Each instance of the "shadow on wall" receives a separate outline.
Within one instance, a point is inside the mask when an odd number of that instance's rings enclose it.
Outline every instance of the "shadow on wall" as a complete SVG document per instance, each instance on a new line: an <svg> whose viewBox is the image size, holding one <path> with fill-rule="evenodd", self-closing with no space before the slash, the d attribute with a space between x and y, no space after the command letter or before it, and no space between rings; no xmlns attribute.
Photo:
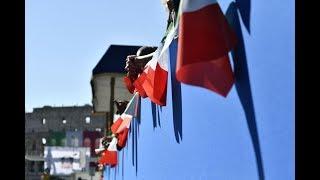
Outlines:
<svg viewBox="0 0 320 180"><path fill-rule="evenodd" d="M154 104L156 103L151 102L152 120L153 118L153 128L155 128L159 126L160 127L161 127L160 116L160 111L162 111L161 106Z"/></svg>
<svg viewBox="0 0 320 180"><path fill-rule="evenodd" d="M176 67L177 53L178 39L174 39L171 44L169 48L170 54L170 68L171 80L172 100L172 106L173 120L173 124L176 142L179 143L182 141L182 105L181 88L181 84L178 80L177 82L176 73Z"/></svg>
<svg viewBox="0 0 320 180"><path fill-rule="evenodd" d="M141 121L141 99L139 96L138 102L137 117L133 117L130 127L129 131L129 135L132 134L132 164L135 168L135 172L137 177L138 169L138 144L139 128ZM124 173L122 171L122 178ZM129 137L128 138L129 140Z"/></svg>
<svg viewBox="0 0 320 180"><path fill-rule="evenodd" d="M182 105L181 88L181 84L176 78L176 71L175 73L176 67L177 51L178 39L174 39L169 47L170 55L170 72L171 84L172 104L173 123L175 138L177 143L181 143L179 142L182 141ZM159 125L161 128L160 111L162 111L162 107L151 102L151 106L153 123L153 128L155 128Z"/></svg>
<svg viewBox="0 0 320 180"><path fill-rule="evenodd" d="M230 3L226 13L227 19L236 32L238 39L238 45L231 53L233 61L235 77L236 78L235 87L245 114L249 131L253 145L256 160L259 179L264 180L265 179L263 166L263 162L260 147L259 137L257 127L255 112L252 95L248 70L245 48L240 21L240 17L248 33L250 34L250 22L251 0L235 0L235 2ZM172 96L173 120L175 138L178 144L182 139L182 108L181 87L181 83L177 81L175 75L177 53L170 53L170 68L172 93L175 96ZM139 132L140 116L140 108L138 118L134 118L130 127L130 130L132 134L132 165L135 166L136 176L138 171L137 150L138 145L137 140ZM153 128L157 128L158 124L161 128L160 115L161 107L151 102L151 106L153 123ZM170 52L177 52L177 38L170 46ZM238 11L240 15L238 15Z"/></svg>
<svg viewBox="0 0 320 180"><path fill-rule="evenodd" d="M226 16L230 24L236 32L238 40L237 47L231 52L234 66L234 72L236 80L235 83L235 87L246 116L247 123L254 149L256 160L259 178L261 180L265 179L264 175L263 162L260 147L259 137L257 127L255 112L251 90L248 69L247 60L241 26L240 23L240 17L237 10L239 10L242 20L248 32L250 33L250 0L236 0L236 2L232 2L227 9Z"/></svg>
<svg viewBox="0 0 320 180"><path fill-rule="evenodd" d="M251 33L250 24L251 7L251 0L235 0L235 4L234 2L230 3L229 8L237 8L239 10L241 17L243 23L247 30L249 34ZM228 13L225 15L228 16ZM232 7L235 6L237 7Z"/></svg>
<svg viewBox="0 0 320 180"><path fill-rule="evenodd" d="M243 82L236 83L236 88L242 103L243 107L245 110L247 119L251 119L254 123L250 123L249 127L251 134L254 134L255 120L254 109L252 101L248 72L246 64L246 58L245 54L241 28L239 20L238 14L236 17L233 17L238 19L238 27L237 34L239 37L240 43L237 51L241 51L237 57L233 54L233 59L239 59L241 64L236 64L237 68L237 72L235 72L236 79L243 79ZM174 131L176 142L179 143L182 141L182 105L181 88L181 84L176 78L176 65L177 53L170 53L170 67L172 94L172 106ZM247 30L250 35L250 20L251 4L251 0L236 0L237 8L234 2L231 3L229 7L229 12L234 13L229 15L234 16L237 10L238 9ZM157 113L158 115L158 123L160 127L159 111L156 107L156 105L152 103L153 127L157 127ZM177 46L179 40L175 39L170 46L170 52L177 52ZM248 97L250 102L248 107L244 105L244 101ZM248 93L242 93L249 89ZM243 67L245 68L241 71L238 71ZM254 149L260 149L259 147ZM235 28L235 25L232 26ZM256 143L259 144L259 142Z"/></svg>

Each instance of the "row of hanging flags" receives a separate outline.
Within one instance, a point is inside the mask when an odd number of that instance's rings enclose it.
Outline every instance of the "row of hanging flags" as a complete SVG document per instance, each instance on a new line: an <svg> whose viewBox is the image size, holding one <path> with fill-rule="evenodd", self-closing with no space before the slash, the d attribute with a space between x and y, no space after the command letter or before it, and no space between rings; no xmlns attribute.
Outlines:
<svg viewBox="0 0 320 180"><path fill-rule="evenodd" d="M236 46L236 35L228 23L219 5L216 0L183 0L179 10L176 23L171 28L163 44L160 44L153 57L146 65L144 70L137 79L133 83L135 90L143 98L147 97L154 103L162 106L166 106L166 100L169 56L169 47L173 39L178 35L178 39L176 75L177 80L183 83L203 87L226 97L230 90L234 82L234 78L228 54Z"/></svg>
<svg viewBox="0 0 320 180"><path fill-rule="evenodd" d="M112 139L107 149L103 151L99 160L99 164L113 166L117 165L117 150L125 147L131 121L136 114L137 105L137 100L140 96L144 98L148 97L153 102L161 106L165 106L166 102L169 55L169 47L172 41L178 36L177 61L176 72L175 70L177 80L186 84L203 87L225 97L227 96L234 82L234 78L228 54L236 45L236 36L227 21L219 5L216 0L182 0L178 11L177 20L169 30L168 34L164 42L159 45L152 58L145 66L144 70L132 84L134 87L134 96L128 104L125 112L117 118L111 128L113 135ZM128 87L129 92L132 87Z"/></svg>
<svg viewBox="0 0 320 180"><path fill-rule="evenodd" d="M99 149L95 149L98 154L101 150L102 151L101 155L98 161L98 163L104 166L109 165L113 168L118 162L118 151L122 150L125 146L127 143L128 136L131 123L133 119L133 118L137 117L138 113L139 98L140 98L138 93L135 93L134 95L127 105L126 109L125 110L121 115L115 116L115 118L112 126L111 127L112 136L110 137L112 138L107 148L105 149L103 144L102 143L102 139L101 141Z"/></svg>

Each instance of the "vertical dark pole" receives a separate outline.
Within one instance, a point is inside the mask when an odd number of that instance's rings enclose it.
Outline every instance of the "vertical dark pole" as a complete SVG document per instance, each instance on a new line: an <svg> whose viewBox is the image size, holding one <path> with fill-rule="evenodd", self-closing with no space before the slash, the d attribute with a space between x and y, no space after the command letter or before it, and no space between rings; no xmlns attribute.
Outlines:
<svg viewBox="0 0 320 180"><path fill-rule="evenodd" d="M115 81L115 77L111 77L110 88L111 88L110 95L110 107L109 118L107 118L107 122L108 126L107 126L108 128L106 132L106 134L109 130L113 121L111 120L113 120L114 110L114 93Z"/></svg>
<svg viewBox="0 0 320 180"><path fill-rule="evenodd" d="M109 122L108 124L109 120L108 122L109 116L108 112L106 112L105 117L106 121L105 128L105 133L104 133L106 137L108 134L109 126Z"/></svg>

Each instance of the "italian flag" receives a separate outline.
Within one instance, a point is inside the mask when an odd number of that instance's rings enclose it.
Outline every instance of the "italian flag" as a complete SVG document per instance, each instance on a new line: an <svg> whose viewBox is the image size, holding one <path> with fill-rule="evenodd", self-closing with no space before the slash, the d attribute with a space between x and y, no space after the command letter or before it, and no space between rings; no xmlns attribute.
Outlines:
<svg viewBox="0 0 320 180"><path fill-rule="evenodd" d="M179 13L179 32L178 49L176 73L177 80L183 83L203 87L213 91L225 97L226 97L234 82L234 78L229 58L228 53L236 44L236 37L235 33L231 28L227 21L216 0L183 0L181 3Z"/></svg>
<svg viewBox="0 0 320 180"><path fill-rule="evenodd" d="M168 73L169 51L169 47L172 41L177 30L177 27L172 26L169 30L168 34L163 44L160 44L158 48L155 52L152 58L146 65L144 70L135 82L135 86L140 94L144 97L149 97L152 102L159 105L164 106L166 105L167 83Z"/></svg>
<svg viewBox="0 0 320 180"><path fill-rule="evenodd" d="M126 86L128 90L131 94L135 94L133 93L138 92L140 96L144 98L148 96L146 95L145 91L141 85L144 81L145 80L145 76L142 75L141 77L141 74L139 79L138 77L135 81L131 81L129 77L125 76L123 79L124 83Z"/></svg>
<svg viewBox="0 0 320 180"><path fill-rule="evenodd" d="M139 95L137 91L129 102L126 109L122 115L117 119L111 127L111 132L117 136L117 144L118 148L122 149L126 144L130 126L132 119L137 116L138 109Z"/></svg>
<svg viewBox="0 0 320 180"><path fill-rule="evenodd" d="M99 160L99 163L103 165L111 165L109 166L113 167L118 164L117 147L117 141L118 141L116 137L113 137L113 138L108 147L104 152L103 151Z"/></svg>
<svg viewBox="0 0 320 180"><path fill-rule="evenodd" d="M234 82L234 78L228 54L236 44L236 35L228 23L216 0L181 0L176 23L168 30L169 32L163 44L159 46L152 58L146 65L144 70L135 82L134 86L139 93L144 97L149 97L151 101L158 105L165 106L166 104L167 83L169 55L169 47L177 31L179 36L178 43L176 74L177 80L183 83L202 87L206 88L226 97L230 90Z"/></svg>

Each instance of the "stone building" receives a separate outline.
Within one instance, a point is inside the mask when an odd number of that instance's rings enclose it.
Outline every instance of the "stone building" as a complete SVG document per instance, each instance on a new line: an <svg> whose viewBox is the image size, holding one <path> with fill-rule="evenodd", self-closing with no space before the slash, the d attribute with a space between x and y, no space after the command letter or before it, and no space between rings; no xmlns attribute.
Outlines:
<svg viewBox="0 0 320 180"><path fill-rule="evenodd" d="M66 132L89 131L97 131L103 133L105 128L106 120L106 116L102 114L92 114L92 106L88 105L83 106L77 106L57 107L45 106L41 108L34 108L32 112L27 112L25 116L25 175L26 179L34 180L40 179L40 175L43 173L44 161L43 154L45 145L49 144L48 140L53 132ZM66 142L61 145L63 146L67 146ZM79 142L80 146L83 142ZM95 161L94 157L91 161Z"/></svg>
<svg viewBox="0 0 320 180"><path fill-rule="evenodd" d="M107 125L109 128L112 123L113 115L115 112L115 108L114 100L125 100L129 101L133 96L127 89L124 83L123 79L126 74L125 68L126 62L126 58L128 55L132 55L136 54L138 50L141 46L115 45L111 45L107 50L95 67L93 68L92 73L91 85L92 91L92 101L94 113L99 114L107 114Z"/></svg>
<svg viewBox="0 0 320 180"><path fill-rule="evenodd" d="M137 50L142 46L111 45L93 69L91 83L93 100L92 101L93 106L88 105L80 106L76 106L56 107L46 106L39 108L34 108L32 112L27 112L25 115L25 174L26 180L36 180L40 179L41 175L44 171L44 159L43 155L45 146L51 145L57 143L61 146L71 145L66 142L52 142L51 137L53 133L58 132L62 133L69 132L77 132L81 131L92 132L100 132L105 135L106 127L110 127L116 108L113 102L115 100L130 100L132 96L126 88L123 82L123 78L126 72L124 71L126 55L136 54ZM91 153L92 156L90 162L96 162L97 159L94 153ZM81 141L81 145L85 146L86 138ZM74 175L86 177L87 176L80 173ZM71 175L70 177L63 177L66 179L72 179ZM97 141L91 142L96 146ZM85 133L82 137L86 137Z"/></svg>

